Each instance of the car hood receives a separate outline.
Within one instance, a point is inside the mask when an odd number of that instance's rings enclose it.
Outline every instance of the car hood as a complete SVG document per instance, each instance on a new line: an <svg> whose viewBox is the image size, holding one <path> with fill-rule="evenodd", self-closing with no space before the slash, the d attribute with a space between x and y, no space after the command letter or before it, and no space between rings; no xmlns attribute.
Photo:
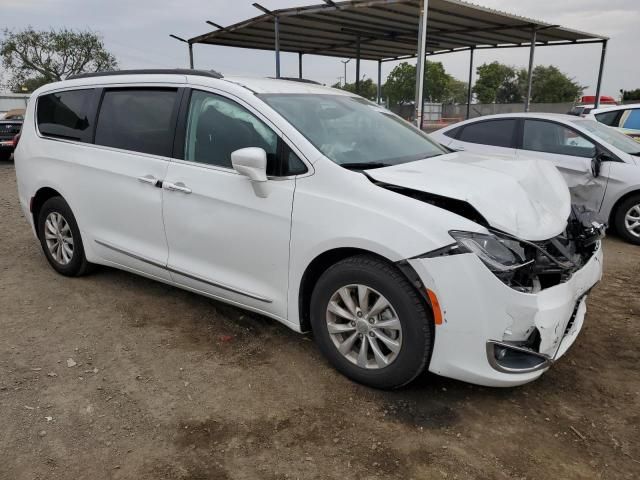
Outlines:
<svg viewBox="0 0 640 480"><path fill-rule="evenodd" d="M384 183L466 202L474 207L492 227L526 240L533 241L545 240L558 235L565 230L571 207L570 193L564 180L553 164L549 161L498 158L461 152L378 169L367 170L366 174L375 180Z"/></svg>

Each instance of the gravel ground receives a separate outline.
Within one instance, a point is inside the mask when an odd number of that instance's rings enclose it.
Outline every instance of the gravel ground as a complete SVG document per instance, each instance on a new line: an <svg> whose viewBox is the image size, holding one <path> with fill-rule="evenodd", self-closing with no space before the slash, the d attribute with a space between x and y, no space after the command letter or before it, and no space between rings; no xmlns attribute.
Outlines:
<svg viewBox="0 0 640 480"><path fill-rule="evenodd" d="M569 353L537 382L515 389L488 389L426 374L403 391L380 392L352 383L329 368L309 337L297 335L278 323L156 282L102 267L86 278L70 279L57 275L47 264L18 207L13 163L1 162L0 167L0 479L308 479L341 478L368 479L526 479L640 479L640 316L640 249L610 236L605 242L605 278L589 298L589 313L583 332Z"/></svg>

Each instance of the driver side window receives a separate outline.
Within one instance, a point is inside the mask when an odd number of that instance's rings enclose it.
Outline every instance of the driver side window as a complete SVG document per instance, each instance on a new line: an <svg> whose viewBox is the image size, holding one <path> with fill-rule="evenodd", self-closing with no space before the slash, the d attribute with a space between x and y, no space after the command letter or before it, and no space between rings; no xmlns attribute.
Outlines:
<svg viewBox="0 0 640 480"><path fill-rule="evenodd" d="M236 150L248 147L256 147L263 148L267 154L267 175L276 175L279 142L278 137L268 126L240 105L223 97L211 93L194 90L192 93L188 112L185 142L184 159L189 161L232 168L231 153Z"/></svg>

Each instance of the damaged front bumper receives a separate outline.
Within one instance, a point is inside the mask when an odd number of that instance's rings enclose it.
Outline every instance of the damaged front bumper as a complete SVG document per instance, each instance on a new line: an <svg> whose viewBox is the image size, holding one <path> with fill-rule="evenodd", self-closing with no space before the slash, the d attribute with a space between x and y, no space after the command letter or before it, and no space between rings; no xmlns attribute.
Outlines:
<svg viewBox="0 0 640 480"><path fill-rule="evenodd" d="M573 344L582 327L586 311L586 295L602 277L602 245L598 240L593 246L593 251L583 265L557 284L528 291L523 291L507 284L497 276L473 253L417 258L408 261L418 275L424 286L436 294L444 321L436 327L433 353L429 369L436 374L486 386L516 386L536 379Z"/></svg>

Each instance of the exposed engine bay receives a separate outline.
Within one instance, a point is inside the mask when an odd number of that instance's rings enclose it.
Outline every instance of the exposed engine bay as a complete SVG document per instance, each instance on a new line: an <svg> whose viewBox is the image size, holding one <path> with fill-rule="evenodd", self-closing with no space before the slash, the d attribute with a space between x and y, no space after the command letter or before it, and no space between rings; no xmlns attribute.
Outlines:
<svg viewBox="0 0 640 480"><path fill-rule="evenodd" d="M572 206L566 229L562 234L544 241L532 241L524 240L506 232L493 228L480 212L467 202L381 182L374 181L378 186L455 213L487 228L492 235L475 235L472 242L465 242L463 232L449 232L459 242L422 256L427 257L452 255L464 253L476 253L496 276L507 285L516 290L527 293L535 293L547 288L566 282L574 273L582 268L596 251L598 241L604 237L606 226L594 221L595 213L580 206ZM511 261L504 261L506 250L511 257ZM484 250L484 254L476 249L474 245ZM490 261L493 253L495 257L495 262ZM466 233L467 238L473 235Z"/></svg>
<svg viewBox="0 0 640 480"><path fill-rule="evenodd" d="M593 212L580 209L573 205L566 229L562 234L543 242L531 242L519 239L490 228L491 232L497 235L505 246L514 252L522 261L522 266L508 272L494 272L506 284L517 290L530 293L534 293L546 288L565 282L571 277L573 273L582 268L596 251L598 241L605 236L605 226L592 220Z"/></svg>

